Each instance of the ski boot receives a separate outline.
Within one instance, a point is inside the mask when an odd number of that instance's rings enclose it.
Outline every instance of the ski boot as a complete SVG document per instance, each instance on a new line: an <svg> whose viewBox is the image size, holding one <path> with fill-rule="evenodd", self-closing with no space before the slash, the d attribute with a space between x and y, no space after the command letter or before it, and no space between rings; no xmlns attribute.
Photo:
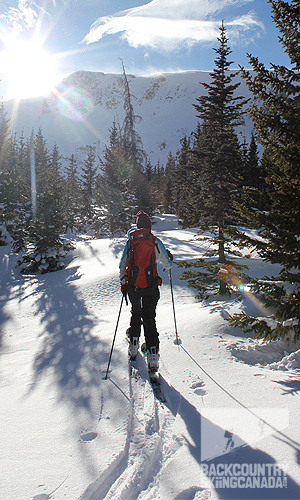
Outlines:
<svg viewBox="0 0 300 500"><path fill-rule="evenodd" d="M147 359L148 367L148 371L150 375L153 375L158 371L159 367L159 354L157 349L155 346L151 346L147 352Z"/></svg>
<svg viewBox="0 0 300 500"><path fill-rule="evenodd" d="M128 350L128 354L131 360L133 361L135 360L138 353L139 345L139 339L138 337L134 337L130 340Z"/></svg>

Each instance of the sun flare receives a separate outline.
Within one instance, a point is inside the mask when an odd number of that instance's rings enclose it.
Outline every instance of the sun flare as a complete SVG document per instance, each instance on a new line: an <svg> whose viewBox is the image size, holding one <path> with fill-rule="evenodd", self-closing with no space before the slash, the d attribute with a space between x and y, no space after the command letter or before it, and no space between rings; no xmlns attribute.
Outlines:
<svg viewBox="0 0 300 500"><path fill-rule="evenodd" d="M55 56L48 53L43 49L42 45L35 40L28 41L13 37L4 41L4 48L0 54L0 67L8 86L8 98L13 99L18 99L46 95L59 80L57 64Z"/></svg>

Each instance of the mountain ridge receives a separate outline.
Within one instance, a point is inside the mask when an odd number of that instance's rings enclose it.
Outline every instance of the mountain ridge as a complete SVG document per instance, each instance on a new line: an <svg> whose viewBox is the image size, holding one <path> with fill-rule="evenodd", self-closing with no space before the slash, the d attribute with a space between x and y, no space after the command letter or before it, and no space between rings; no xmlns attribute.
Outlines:
<svg viewBox="0 0 300 500"><path fill-rule="evenodd" d="M6 108L12 121L12 128L20 135L23 131L25 138L29 137L32 131L37 132L40 127L50 149L56 142L63 156L69 156L84 147L90 145L96 146L97 154L102 155L109 136L113 121L122 124L124 116L123 101L124 91L122 75L87 71L79 71L69 75L47 96L6 102ZM143 119L135 128L140 135L147 155L154 164L158 161L165 163L169 152L176 153L180 147L180 139L185 135L189 136L196 128L198 119L192 105L196 102L196 98L207 93L200 82L210 82L209 72L188 71L180 73L165 73L148 76L127 75L133 100L134 113ZM251 95L244 82L237 73L237 78L241 83L235 94L249 98ZM245 135L248 140L253 127L250 118L246 118Z"/></svg>

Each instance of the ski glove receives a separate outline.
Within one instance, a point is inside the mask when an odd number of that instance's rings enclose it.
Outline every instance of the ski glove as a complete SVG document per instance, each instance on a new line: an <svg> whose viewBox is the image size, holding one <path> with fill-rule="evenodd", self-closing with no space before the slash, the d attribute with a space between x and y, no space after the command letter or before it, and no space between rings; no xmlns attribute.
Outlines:
<svg viewBox="0 0 300 500"><path fill-rule="evenodd" d="M123 277L121 280L121 285L120 290L121 288L121 293L123 294L126 304L127 305L128 305L127 294L127 281L126 277Z"/></svg>
<svg viewBox="0 0 300 500"><path fill-rule="evenodd" d="M168 256L173 263L173 255L167 248L166 252L167 251Z"/></svg>

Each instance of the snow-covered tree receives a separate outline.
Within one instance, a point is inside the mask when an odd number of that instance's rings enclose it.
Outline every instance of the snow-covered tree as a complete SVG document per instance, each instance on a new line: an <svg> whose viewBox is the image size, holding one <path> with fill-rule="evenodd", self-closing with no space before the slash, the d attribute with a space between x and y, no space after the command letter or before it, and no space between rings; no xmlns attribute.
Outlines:
<svg viewBox="0 0 300 500"><path fill-rule="evenodd" d="M46 273L50 271L56 271L64 267L64 263L63 259L72 247L70 244L64 241L61 235L64 226L63 195L63 183L61 173L61 161L58 146L54 145L52 152L48 152L46 141L44 138L41 130L39 130L33 142L31 140L31 162L33 163L36 176L36 199L33 195L32 208L32 224L27 242L25 251L20 254L18 263L23 273Z"/></svg>
<svg viewBox="0 0 300 500"><path fill-rule="evenodd" d="M66 178L65 183L64 201L65 207L65 222L66 228L74 229L78 229L80 222L80 215L79 215L81 203L79 180L77 169L77 164L76 159L73 153L69 159L68 158L68 163L65 169Z"/></svg>
<svg viewBox="0 0 300 500"><path fill-rule="evenodd" d="M6 233L7 235L5 220L5 203L7 192L6 186L9 179L9 170L7 158L8 148L8 141L11 130L11 125L10 121L7 116L3 100L0 105L0 246L6 244Z"/></svg>
<svg viewBox="0 0 300 500"><path fill-rule="evenodd" d="M162 185L163 190L162 197L163 211L166 213L175 213L175 183L176 163L176 159L171 152L169 152L167 160L165 169L163 187Z"/></svg>
<svg viewBox="0 0 300 500"><path fill-rule="evenodd" d="M292 65L288 68L280 65L272 64L270 71L254 56L248 55L253 71L242 70L242 75L255 98L251 111L259 142L264 148L264 153L267 164L266 192L269 202L269 210L259 210L252 200L248 204L249 215L256 225L260 238L248 240L250 245L254 245L264 259L281 266L280 276L254 281L254 290L260 293L266 304L274 307L273 323L244 315L235 316L232 321L236 325L243 327L267 338L286 335L292 327L296 338L300 337L300 167L300 23L300 9L299 2L293 1L289 3L279 0L271 0L273 18L280 33L279 39L290 59Z"/></svg>
<svg viewBox="0 0 300 500"><path fill-rule="evenodd" d="M83 215L87 221L93 218L94 192L98 168L96 164L96 157L95 153L94 148L91 146L87 148L87 156L82 167L81 189L82 193L82 197Z"/></svg>
<svg viewBox="0 0 300 500"><path fill-rule="evenodd" d="M194 198L195 184L195 177L193 169L190 168L191 151L190 142L186 135L184 135L180 142L181 147L177 156L177 160L175 178L176 183L175 186L175 194L176 212L183 226L189 226L189 218L192 210L189 204L190 200Z"/></svg>
<svg viewBox="0 0 300 500"><path fill-rule="evenodd" d="M228 60L231 51L228 45L228 40L225 34L226 30L223 24L220 28L219 47L213 50L217 53L214 70L210 73L211 83L202 83L203 87L207 90L207 94L197 98L197 104L193 104L201 121L201 130L194 145L189 163L189 167L192 171L193 182L190 196L188 198L188 220L190 225L199 226L201 231L209 230L211 234L210 243L210 249L206 256L209 260L201 259L195 263L182 262L182 266L189 268L196 266L200 271L185 271L181 278L190 280L190 285L197 288L200 298L212 293L226 293L227 289L226 283L219 279L219 270L227 263L228 257L233 255L231 248L230 226L236 219L236 213L234 207L234 197L236 192L242 184L241 169L241 148L235 131L236 127L243 124L244 105L248 102L243 97L234 95L241 82L233 83L237 72L230 73L229 69L233 61Z"/></svg>

